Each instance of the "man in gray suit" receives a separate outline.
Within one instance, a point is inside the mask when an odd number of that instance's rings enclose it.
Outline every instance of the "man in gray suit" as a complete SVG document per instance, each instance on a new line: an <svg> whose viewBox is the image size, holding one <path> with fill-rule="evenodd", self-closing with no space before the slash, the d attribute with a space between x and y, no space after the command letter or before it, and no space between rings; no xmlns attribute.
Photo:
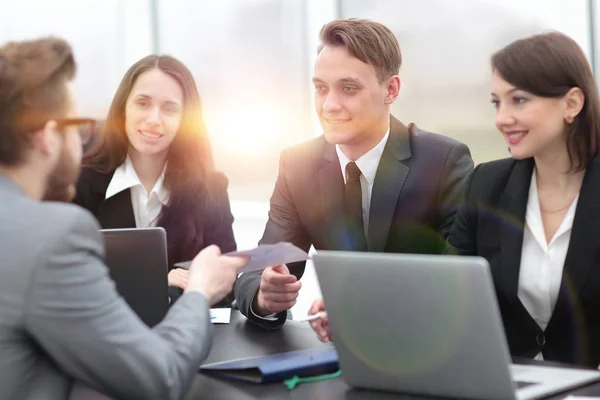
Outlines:
<svg viewBox="0 0 600 400"><path fill-rule="evenodd" d="M312 244L316 249L405 253L440 253L445 251L445 239L449 233L467 178L474 165L467 146L448 137L423 131L412 124L405 125L390 114L390 107L399 94L401 54L398 43L392 32L382 24L366 20L350 19L333 21L321 28L321 42L314 68L315 106L325 135L284 151L281 156L279 174L271 200L269 218L261 243L288 241L308 251ZM268 329L277 329L285 323L287 310L296 304L305 263L269 267L264 272L245 273L236 281L235 294L240 310L251 320ZM311 323L322 340L328 340L327 322L325 316ZM312 314L324 310L323 300L316 300L311 310Z"/></svg>
<svg viewBox="0 0 600 400"><path fill-rule="evenodd" d="M98 224L90 213L72 204L39 201L43 199L71 200L78 173L83 141L77 126L86 121L74 118L74 105L68 85L75 72L75 63L69 45L61 40L50 38L32 41L10 43L0 48L0 210L0 399L65 399L70 393L72 382L76 380L116 398L177 399L183 396L210 348L211 332L208 307L230 292L238 270L246 263L245 259L221 256L218 247L212 246L199 253L192 263L186 291L160 324L151 329L144 325L118 294L103 262L103 246Z"/></svg>

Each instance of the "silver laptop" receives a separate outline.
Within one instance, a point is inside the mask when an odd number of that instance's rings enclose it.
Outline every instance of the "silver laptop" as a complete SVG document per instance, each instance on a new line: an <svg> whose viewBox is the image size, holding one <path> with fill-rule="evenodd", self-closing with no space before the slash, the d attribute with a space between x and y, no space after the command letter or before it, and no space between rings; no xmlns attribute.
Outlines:
<svg viewBox="0 0 600 400"><path fill-rule="evenodd" d="M600 371L539 366L512 365L488 264L484 258L470 257L320 251L312 257L328 314L333 341L338 353L342 375L350 386L354 387L432 396L480 399L537 399L600 379Z"/></svg>
<svg viewBox="0 0 600 400"><path fill-rule="evenodd" d="M111 229L101 230L104 240L106 257L105 261L118 292L143 322L149 326L153 326L159 323L167 313L169 305L168 292L168 267L166 233L163 228L155 228L131 229Z"/></svg>

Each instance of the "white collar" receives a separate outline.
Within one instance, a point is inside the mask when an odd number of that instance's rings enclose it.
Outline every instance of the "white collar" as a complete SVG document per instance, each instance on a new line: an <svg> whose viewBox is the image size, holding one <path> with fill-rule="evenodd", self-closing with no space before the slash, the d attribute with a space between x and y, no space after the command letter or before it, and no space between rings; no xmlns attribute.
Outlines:
<svg viewBox="0 0 600 400"><path fill-rule="evenodd" d="M132 162L128 154L124 163L116 169L106 191L105 200L125 190L140 186L143 190L143 186L136 172ZM166 169L166 164L161 174L150 193L148 196L149 198L154 192L161 204L166 205L168 202L170 194L168 190L164 185L164 177Z"/></svg>
<svg viewBox="0 0 600 400"><path fill-rule="evenodd" d="M531 180L528 197L528 201L526 215L526 224L529 228L533 236L544 249L548 248L562 235L571 231L579 198L579 193L575 198L569 207L562 222L549 243L546 240L545 234L539 201L539 196L537 188L536 168L534 167Z"/></svg>
<svg viewBox="0 0 600 400"><path fill-rule="evenodd" d="M390 133L390 127L386 132L386 133L380 142L374 147L355 161L362 174L366 179L369 184L372 184L375 178L379 163ZM343 153L338 144L336 147L336 151L340 164L345 182L346 180L346 165L352 161Z"/></svg>

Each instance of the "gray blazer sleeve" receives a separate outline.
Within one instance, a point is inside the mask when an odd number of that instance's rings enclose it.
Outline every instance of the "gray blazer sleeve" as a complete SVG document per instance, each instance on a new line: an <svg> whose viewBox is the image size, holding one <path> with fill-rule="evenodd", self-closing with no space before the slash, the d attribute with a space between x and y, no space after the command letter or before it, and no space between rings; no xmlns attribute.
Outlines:
<svg viewBox="0 0 600 400"><path fill-rule="evenodd" d="M440 222L440 231L444 239L448 238L458 209L464 198L467 182L474 165L469 149L466 145L459 143L452 148L448 156L446 161L442 178L439 202Z"/></svg>
<svg viewBox="0 0 600 400"><path fill-rule="evenodd" d="M283 151L280 157L278 178L270 202L269 217L260 244L271 244L283 241L292 243L307 252L312 244L304 226L301 221L292 198L287 181L286 155L289 151ZM276 321L265 320L255 316L251 310L251 305L260 286L262 271L256 271L242 274L238 279L234 288L235 296L239 309L247 318L266 329L278 329L286 322L287 312L278 313ZM300 279L304 271L305 261L288 265L289 271Z"/></svg>
<svg viewBox="0 0 600 400"><path fill-rule="evenodd" d="M183 397L197 371L198 367L209 351L211 338L207 299L199 293L184 294L160 324L151 330L134 313L117 293L103 261L103 247L97 224L90 214L80 209L62 208L65 213L60 226L53 227L56 233L47 243L41 243L46 249L40 252L37 269L30 282L24 318L27 331L61 369L73 378L110 395L121 398L160 399L177 399Z"/></svg>

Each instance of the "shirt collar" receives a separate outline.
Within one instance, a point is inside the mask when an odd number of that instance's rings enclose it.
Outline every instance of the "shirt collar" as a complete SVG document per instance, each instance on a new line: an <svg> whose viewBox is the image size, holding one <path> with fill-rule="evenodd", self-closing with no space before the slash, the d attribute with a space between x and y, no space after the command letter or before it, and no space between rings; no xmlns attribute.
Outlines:
<svg viewBox="0 0 600 400"><path fill-rule="evenodd" d="M374 147L355 161L362 174L370 185L372 184L375 178L379 163L390 133L389 126L386 133L380 142ZM339 161L344 179L346 183L346 167L351 161L343 152L338 145L335 145L336 151Z"/></svg>
<svg viewBox="0 0 600 400"><path fill-rule="evenodd" d="M129 155L128 155L124 163L116 169L106 191L105 200L125 190L137 187L144 188L138 176ZM166 169L166 164L161 174L150 193L149 197L151 197L154 192L159 200L164 206L168 202L170 193L164 185L164 177Z"/></svg>
<svg viewBox="0 0 600 400"><path fill-rule="evenodd" d="M545 236L537 187L536 168L534 167L533 169L529 192L526 216L526 224L535 238L544 248L549 246L558 238L562 235L571 231L579 198L579 193L575 198L569 207L562 222L552 238L550 243L547 244Z"/></svg>

